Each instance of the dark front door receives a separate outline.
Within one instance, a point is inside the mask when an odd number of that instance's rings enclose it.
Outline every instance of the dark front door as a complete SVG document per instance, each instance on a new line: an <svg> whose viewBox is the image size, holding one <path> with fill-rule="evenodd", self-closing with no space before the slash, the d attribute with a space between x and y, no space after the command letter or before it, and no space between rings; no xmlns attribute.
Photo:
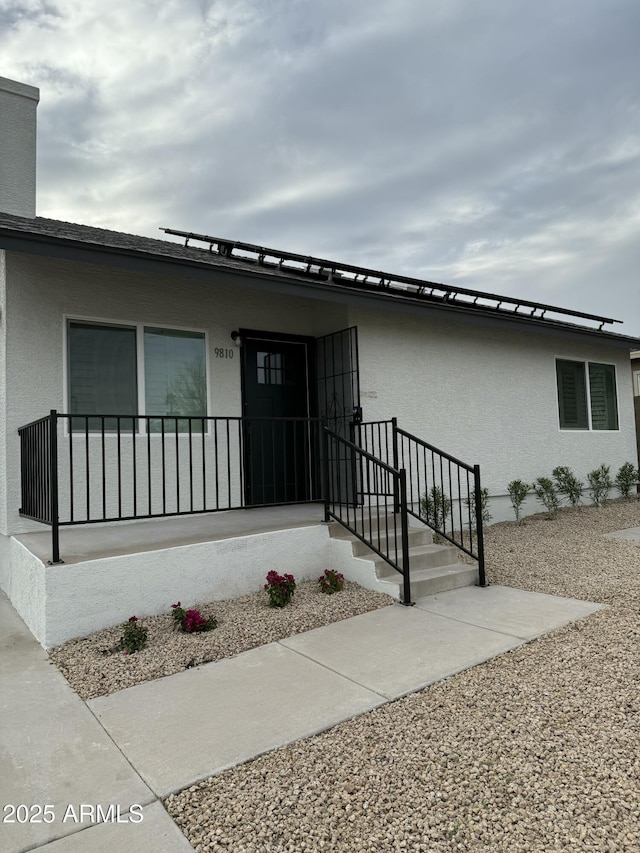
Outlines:
<svg viewBox="0 0 640 853"><path fill-rule="evenodd" d="M245 472L246 504L254 505L305 501L311 499L310 452L312 429L309 420L309 343L304 340L252 337L248 332L243 334L243 398L245 422Z"/></svg>

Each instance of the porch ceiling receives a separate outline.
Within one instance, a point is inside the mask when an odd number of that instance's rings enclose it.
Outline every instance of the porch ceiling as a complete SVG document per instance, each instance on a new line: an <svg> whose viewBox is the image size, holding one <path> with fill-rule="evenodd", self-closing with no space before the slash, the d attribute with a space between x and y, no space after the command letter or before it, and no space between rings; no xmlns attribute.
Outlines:
<svg viewBox="0 0 640 853"><path fill-rule="evenodd" d="M60 528L60 552L65 563L76 563L84 561L164 549L205 542L223 540L269 532L317 525L323 520L323 508L321 504L307 503L259 508L127 522ZM51 557L51 533L48 527L37 532L18 535L14 537L45 564Z"/></svg>

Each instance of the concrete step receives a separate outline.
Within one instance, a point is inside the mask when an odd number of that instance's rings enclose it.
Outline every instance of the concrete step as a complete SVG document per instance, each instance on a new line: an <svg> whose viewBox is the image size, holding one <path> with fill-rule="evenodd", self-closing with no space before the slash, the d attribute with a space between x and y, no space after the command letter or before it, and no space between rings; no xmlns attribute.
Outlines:
<svg viewBox="0 0 640 853"><path fill-rule="evenodd" d="M440 566L434 568L411 570L411 586L412 602L420 597L476 584L478 583L478 571L477 564L472 565L460 563ZM380 583L390 587L389 592L396 599L401 599L403 579L401 574L393 571L393 575L380 578Z"/></svg>
<svg viewBox="0 0 640 853"><path fill-rule="evenodd" d="M439 567L451 565L458 562L458 551L453 546L445 545L428 544L410 547L409 558L412 577L415 571L423 569L434 569ZM369 553L374 560L376 574L379 578L397 574L396 570L383 559L369 550ZM399 565L403 567L403 560L399 553Z"/></svg>
<svg viewBox="0 0 640 853"><path fill-rule="evenodd" d="M396 531L392 529L387 532L383 531L373 536L371 540L374 546L378 547L381 551L393 553L397 545L398 552L402 551L402 540L399 530L396 537ZM429 530L411 529L408 534L409 544L410 550L416 547L432 544L433 538ZM373 553L366 543L351 534L347 538L351 538L354 556L362 556L373 555Z"/></svg>
<svg viewBox="0 0 640 853"><path fill-rule="evenodd" d="M368 535L370 531L375 535L378 531L387 532L391 535L395 528L400 536L401 526L399 516L390 514L386 516L372 517L370 520L366 514L363 520L359 515L354 518L352 514L349 519L350 526L355 526L358 530L362 530ZM331 535L337 538L346 538L351 535L343 525L336 521L332 521L330 524ZM416 522L416 526L409 525L409 532L414 531L424 531L431 534L431 530L426 525Z"/></svg>
<svg viewBox="0 0 640 853"><path fill-rule="evenodd" d="M479 581L477 564L461 563L459 550L450 544L434 544L432 531L425 527L409 527L409 555L411 570L411 580L412 600L422 596L475 584ZM367 545L336 521L330 527L331 537L350 541L353 556L360 560L370 562L375 578L375 587L387 592L397 599L402 599L403 576ZM395 515L372 520L373 532L366 518L365 535L373 535L370 541L382 551L388 551L394 558L396 540L398 545L399 562L402 566L401 547L401 535Z"/></svg>

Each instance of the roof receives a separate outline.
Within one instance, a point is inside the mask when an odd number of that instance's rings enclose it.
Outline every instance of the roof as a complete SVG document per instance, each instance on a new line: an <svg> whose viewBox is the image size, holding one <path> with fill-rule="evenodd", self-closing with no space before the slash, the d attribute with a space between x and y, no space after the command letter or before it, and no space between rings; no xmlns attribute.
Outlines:
<svg viewBox="0 0 640 853"><path fill-rule="evenodd" d="M165 239L157 239L40 217L28 218L0 213L0 249L61 256L62 248L66 249L66 257L73 256L73 250L85 257L89 249L95 262L109 254L211 272L215 271L257 279L286 282L308 290L326 294L376 297L393 302L506 320L591 335L639 347L640 339L617 333L603 327L621 321L521 299L379 271L315 257L286 252L246 243L170 229L160 229L172 236L180 237L183 243ZM206 248L192 245L193 241L207 244Z"/></svg>

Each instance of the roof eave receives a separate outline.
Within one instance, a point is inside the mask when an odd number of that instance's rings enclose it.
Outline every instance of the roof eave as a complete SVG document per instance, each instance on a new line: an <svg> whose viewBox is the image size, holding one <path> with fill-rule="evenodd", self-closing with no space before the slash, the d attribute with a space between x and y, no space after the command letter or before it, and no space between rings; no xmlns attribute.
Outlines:
<svg viewBox="0 0 640 853"><path fill-rule="evenodd" d="M35 254L83 262L132 267L166 273L166 265L188 271L189 276L207 280L211 273L235 279L246 278L254 285L273 287L299 295L302 290L324 300L330 295L349 302L358 299L381 301L389 304L445 313L452 317L461 316L525 325L530 328L542 328L603 339L640 350L640 338L541 317L534 318L517 313L503 314L481 305L466 305L426 300L396 291L392 292L351 284L347 285L338 281L314 280L259 267L232 265L226 262L216 263L216 255L206 254L206 260L157 253L131 247L122 247L88 242L66 237L0 226L0 247L10 251Z"/></svg>

